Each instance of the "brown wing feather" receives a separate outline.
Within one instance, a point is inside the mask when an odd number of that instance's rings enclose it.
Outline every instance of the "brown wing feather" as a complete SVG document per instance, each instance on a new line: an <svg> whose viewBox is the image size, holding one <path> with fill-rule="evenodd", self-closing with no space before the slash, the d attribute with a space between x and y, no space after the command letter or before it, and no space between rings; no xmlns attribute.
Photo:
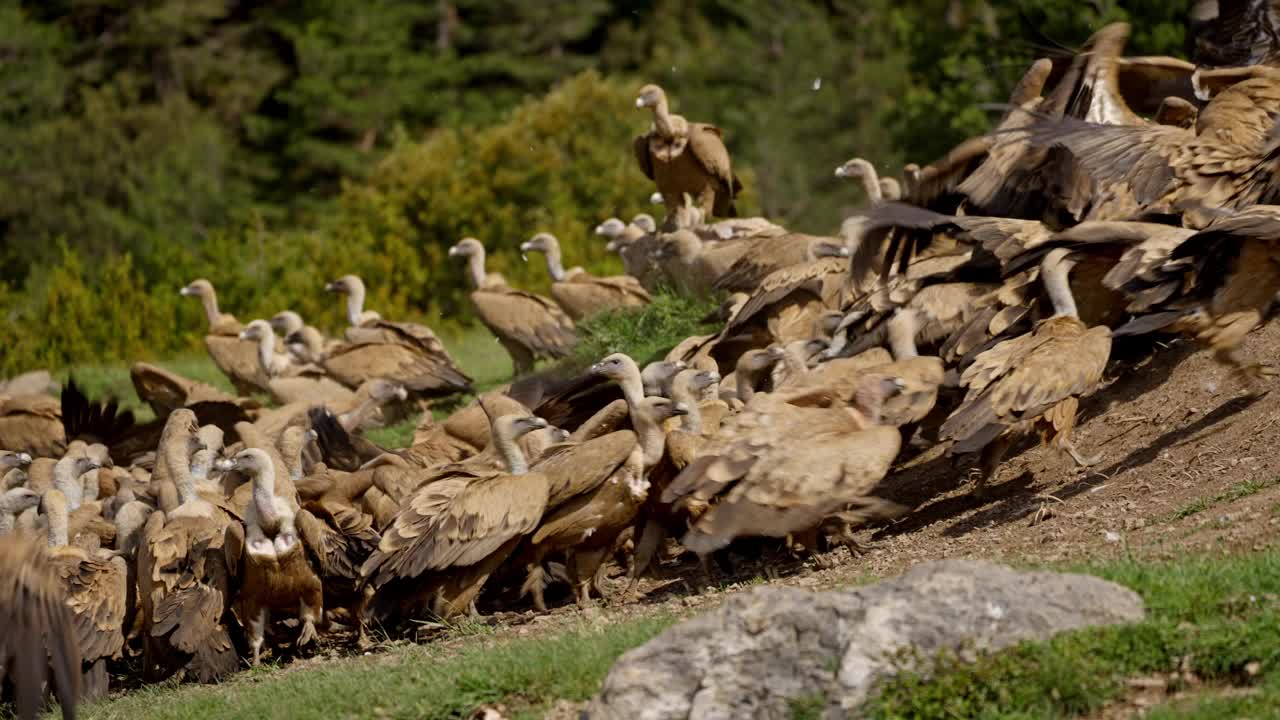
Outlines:
<svg viewBox="0 0 1280 720"><path fill-rule="evenodd" d="M255 342L247 340L242 340L235 336L211 334L205 337L206 347L215 364L228 378L240 393L246 395L255 392L263 392L267 390L258 359Z"/></svg>
<svg viewBox="0 0 1280 720"><path fill-rule="evenodd" d="M593 489L612 475L625 461L637 442L635 433L629 430L621 430L574 445L567 445L547 454L533 465L533 470L547 475L552 481L549 506L554 507L571 498Z"/></svg>
<svg viewBox="0 0 1280 720"><path fill-rule="evenodd" d="M489 288L473 292L471 297L481 321L496 335L528 348L535 356L557 358L566 356L578 340L573 322L554 301L534 294L507 288Z"/></svg>
<svg viewBox="0 0 1280 720"><path fill-rule="evenodd" d="M550 485L547 475L532 472L521 475L497 474L472 480L448 479L429 484L417 493L385 532L378 548L363 565L362 573L376 587L398 578L416 578L427 572L472 565L479 562L513 538L533 531L547 507Z"/></svg>
<svg viewBox="0 0 1280 720"><path fill-rule="evenodd" d="M653 161L649 149L649 133L635 137L633 144L633 152L640 168L644 175L652 181L654 178Z"/></svg>

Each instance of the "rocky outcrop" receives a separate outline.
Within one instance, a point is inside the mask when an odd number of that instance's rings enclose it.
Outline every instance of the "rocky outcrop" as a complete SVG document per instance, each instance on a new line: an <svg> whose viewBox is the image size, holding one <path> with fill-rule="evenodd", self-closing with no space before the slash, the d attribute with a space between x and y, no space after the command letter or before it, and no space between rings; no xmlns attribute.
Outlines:
<svg viewBox="0 0 1280 720"><path fill-rule="evenodd" d="M1050 572L1021 572L986 562L952 560L923 564L897 578L853 590L817 593L790 588L761 588L733 597L716 610L682 623L618 659L584 716L594 720L726 720L744 718L789 718L793 701L826 698L828 717L855 717L880 681L948 651L962 658L1075 629L1141 620L1144 611L1141 599L1128 588L1091 576Z"/></svg>

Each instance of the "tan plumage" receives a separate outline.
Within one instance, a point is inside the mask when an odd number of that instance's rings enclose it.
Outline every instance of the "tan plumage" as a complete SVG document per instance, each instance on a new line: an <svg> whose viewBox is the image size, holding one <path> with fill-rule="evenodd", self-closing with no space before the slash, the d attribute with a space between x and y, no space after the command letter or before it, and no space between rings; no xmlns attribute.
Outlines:
<svg viewBox="0 0 1280 720"><path fill-rule="evenodd" d="M880 402L897 387L892 377L868 376L860 395L861 410L841 406L811 407L788 404L785 400L761 396L747 409L725 422L717 436L708 441L698 459L686 467L663 494L664 502L712 503L681 541L684 546L700 555L712 552L743 535L781 537L816 527L826 514L866 496L888 470L902 443L897 428L878 425Z"/></svg>
<svg viewBox="0 0 1280 720"><path fill-rule="evenodd" d="M239 338L243 327L234 316L219 311L216 293L211 283L205 279L197 279L180 290L180 295L198 297L202 304L209 327L205 340L206 347L215 364L231 381L238 392L243 395L266 391L266 378L261 374L255 343Z"/></svg>
<svg viewBox="0 0 1280 720"><path fill-rule="evenodd" d="M164 418L175 409L185 407L193 409L198 416L211 415L234 417L238 420L247 418L247 413L258 409L258 402L252 399L234 397L209 384L182 376L159 366L143 362L135 362L130 368L130 377L138 397L149 405L158 417Z"/></svg>
<svg viewBox="0 0 1280 720"><path fill-rule="evenodd" d="M17 717L23 720L33 720L41 715L46 677L50 677L65 720L74 720L79 697L81 658L76 622L72 617L65 588L50 560L45 548L31 538L15 535L0 535L0 625L6 629L0 635L0 683L11 682L15 690Z"/></svg>
<svg viewBox="0 0 1280 720"><path fill-rule="evenodd" d="M81 695L88 700L104 696L107 690L106 660L119 657L124 643L123 626L126 610L128 571L123 557L103 558L89 554L79 548L68 546L68 515L67 500L61 491L55 489L47 492L41 503L48 525L49 563L65 590L67 606L72 610L83 663Z"/></svg>
<svg viewBox="0 0 1280 720"><path fill-rule="evenodd" d="M559 240L549 233L539 233L521 245L521 252L542 252L545 256L548 269L553 281L550 291L553 298L576 323L600 312L619 308L632 308L645 306L651 299L649 294L635 277L628 276L596 277L578 268L566 271L562 265Z"/></svg>
<svg viewBox="0 0 1280 720"><path fill-rule="evenodd" d="M197 431L194 414L181 408L168 417L157 460L165 465L179 496L179 504L169 512L155 511L147 521L138 554L138 580L144 648L144 675L150 680L161 679L183 669L205 683L237 670L239 662L223 617L231 601L231 580L239 560L243 534L242 527L223 511L197 495L189 464L190 454L201 447L193 441Z"/></svg>
<svg viewBox="0 0 1280 720"><path fill-rule="evenodd" d="M512 356L516 375L532 371L534 358L557 358L565 356L577 342L574 323L554 301L535 294L514 289L502 284L490 284L486 279L484 267L485 254L483 246L476 239L466 238L450 249L450 257L463 257L467 259L474 290L470 297L479 317Z"/></svg>
<svg viewBox="0 0 1280 720"><path fill-rule="evenodd" d="M746 292L750 293L756 291L770 275L784 269L809 263L818 258L838 256L839 252L834 248L841 248L844 242L838 238L808 235L800 233L787 233L780 235L763 237L748 241L749 245L731 266L716 278L714 287L721 290Z"/></svg>
<svg viewBox="0 0 1280 720"><path fill-rule="evenodd" d="M13 451L22 451L38 457L54 457L60 455L65 448L65 438L59 399L43 394L34 394L14 396L0 395L0 447Z"/></svg>
<svg viewBox="0 0 1280 720"><path fill-rule="evenodd" d="M362 566L362 574L375 592L373 610L382 617L398 614L409 617L431 613L445 618L465 611L479 593L489 575L505 560L521 537L533 530L541 519L551 492L549 478L540 472L529 472L524 458L514 440L520 435L546 426L545 421L525 415L497 418L493 431L508 464L507 470L461 475L428 484L414 495L383 534L378 548Z"/></svg>
<svg viewBox="0 0 1280 720"><path fill-rule="evenodd" d="M1088 464L1075 450L1070 438L1079 398L1091 392L1100 383L1111 349L1111 332L1105 327L1087 328L1075 315L1067 278L1071 266L1065 250L1054 250L1043 262L1041 276L1055 306L1055 316L1038 324L1032 332L1001 343L979 355L961 377L961 384L969 389L962 404L942 426L942 438L954 440L953 454L983 450L981 474L974 492L981 493L1016 432L1039 428L1043 440L1070 453L1077 463Z"/></svg>
<svg viewBox="0 0 1280 720"><path fill-rule="evenodd" d="M707 217L715 216L724 217L735 216L734 198L741 189L741 183L732 172L731 161L719 128L708 124L687 122L682 116L670 114L665 92L657 85L646 85L641 89L636 102L638 108L652 109L653 124L649 132L636 138L632 146L638 163L645 176L653 180L664 199L669 219L673 218L684 194L688 193Z"/></svg>
<svg viewBox="0 0 1280 720"><path fill-rule="evenodd" d="M1168 256L1168 261L1156 267L1146 266L1147 274L1133 273L1119 287L1133 299L1132 307L1155 312L1149 317L1140 317L1115 331L1118 336L1165 328L1186 332L1214 350L1216 360L1232 365L1250 379L1276 372L1270 365L1245 365L1236 355L1247 334L1264 322L1280 288L1280 206L1256 206L1239 212L1220 214L1208 222L1205 229L1188 237L1173 235L1173 240L1181 240Z"/></svg>
<svg viewBox="0 0 1280 720"><path fill-rule="evenodd" d="M400 383L415 397L436 397L469 390L471 379L461 371L433 331L421 324L383 320L376 312L364 310L365 286L358 276L347 275L326 285L326 291L343 293L347 298L347 318L350 325L346 333L347 342L330 349L323 363L324 369L333 377L350 388L356 388L369 379L384 378Z"/></svg>

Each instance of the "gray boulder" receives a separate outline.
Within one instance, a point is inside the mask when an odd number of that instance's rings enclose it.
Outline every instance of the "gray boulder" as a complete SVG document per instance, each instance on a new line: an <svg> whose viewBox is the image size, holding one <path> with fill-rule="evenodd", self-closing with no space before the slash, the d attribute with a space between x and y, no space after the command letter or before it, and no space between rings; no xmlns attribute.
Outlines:
<svg viewBox="0 0 1280 720"><path fill-rule="evenodd" d="M793 701L825 698L828 717L855 717L880 681L948 650L962 658L1075 629L1142 620L1143 601L1130 589L1092 576L1049 572L1022 572L987 562L951 560L921 564L900 577L853 590L818 593L783 587L759 588L730 598L720 608L677 625L617 660L584 715L592 720L726 720L746 718L789 718Z"/></svg>

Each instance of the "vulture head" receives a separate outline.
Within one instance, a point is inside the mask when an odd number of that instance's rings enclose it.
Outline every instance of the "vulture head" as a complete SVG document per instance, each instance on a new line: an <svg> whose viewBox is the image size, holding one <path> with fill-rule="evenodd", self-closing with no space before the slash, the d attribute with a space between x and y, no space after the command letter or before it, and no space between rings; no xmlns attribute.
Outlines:
<svg viewBox="0 0 1280 720"><path fill-rule="evenodd" d="M0 472L6 471L13 468L27 468L32 462L32 457L28 453L22 452L16 452L0 451Z"/></svg>
<svg viewBox="0 0 1280 720"><path fill-rule="evenodd" d="M221 469L239 471L250 477L258 477L265 473L274 473L274 467L270 457L264 450L257 448L246 448L237 453L229 459L229 462L221 465Z"/></svg>
<svg viewBox="0 0 1280 720"><path fill-rule="evenodd" d="M41 498L40 494L26 487L17 487L6 491L0 495L0 515L16 515L39 505Z"/></svg>
<svg viewBox="0 0 1280 720"><path fill-rule="evenodd" d="M615 353L590 366L589 373L599 376L621 384L633 378L638 378L642 375L636 363L627 355L623 353Z"/></svg>
<svg viewBox="0 0 1280 720"><path fill-rule="evenodd" d="M285 310L274 315L270 320L270 324L273 329L283 337L287 337L292 334L299 331L304 327L304 323L298 313L290 310Z"/></svg>
<svg viewBox="0 0 1280 720"><path fill-rule="evenodd" d="M334 281L330 282L325 285L326 292L333 292L348 295L359 293L363 295L365 288L362 280L357 276L349 273Z"/></svg>
<svg viewBox="0 0 1280 720"><path fill-rule="evenodd" d="M598 235L611 239L615 239L623 233L626 228L626 224L620 219L615 217L611 217L596 227L594 232Z"/></svg>
<svg viewBox="0 0 1280 720"><path fill-rule="evenodd" d="M631 224L648 234L654 234L657 230L657 224L654 218L650 215L646 213L641 213L632 218Z"/></svg>
<svg viewBox="0 0 1280 720"><path fill-rule="evenodd" d="M201 278L190 283L180 290L180 295L184 296L205 297L212 295L214 291L212 284L206 279Z"/></svg>
<svg viewBox="0 0 1280 720"><path fill-rule="evenodd" d="M210 450L216 452L221 450L224 446L224 431L220 427L211 424L200 427L196 434L196 438L203 444L203 449Z"/></svg>
<svg viewBox="0 0 1280 720"><path fill-rule="evenodd" d="M812 252L815 258L824 258L829 257L846 258L850 257L851 253L848 247L842 244L825 241L816 242L812 247Z"/></svg>
<svg viewBox="0 0 1280 720"><path fill-rule="evenodd" d="M673 417L689 415L690 409L686 402L676 401L661 397L646 397L642 403L642 408L651 415L653 419L659 423Z"/></svg>
<svg viewBox="0 0 1280 720"><path fill-rule="evenodd" d="M271 325L265 320L259 319L255 319L248 324L241 332L239 336L241 340L261 341L262 339L272 337L274 334Z"/></svg>
<svg viewBox="0 0 1280 720"><path fill-rule="evenodd" d="M559 248L558 239L552 234L545 232L539 232L530 239L520 245L521 252L536 252L547 253L558 252Z"/></svg>
<svg viewBox="0 0 1280 720"><path fill-rule="evenodd" d="M688 364L681 360L670 361L666 360L648 363L641 373L641 377L646 395L654 395L669 396L673 378L680 372L688 368Z"/></svg>
<svg viewBox="0 0 1280 720"><path fill-rule="evenodd" d="M658 107L666 103L666 98L665 93L662 88L655 84L648 84L641 88L636 100L636 107L641 109Z"/></svg>
<svg viewBox="0 0 1280 720"><path fill-rule="evenodd" d="M473 238L465 238L451 248L447 254L451 257L460 257L467 258L484 254L484 248L480 241Z"/></svg>
<svg viewBox="0 0 1280 720"><path fill-rule="evenodd" d="M408 393L405 387L399 383L389 380L380 378L369 381L368 396L372 400L380 405L384 405L393 401L403 401L407 399Z"/></svg>
<svg viewBox="0 0 1280 720"><path fill-rule="evenodd" d="M868 160L858 157L849 160L835 169L835 176L839 178L853 178L874 177L876 174L874 168Z"/></svg>
<svg viewBox="0 0 1280 720"><path fill-rule="evenodd" d="M543 418L531 415L504 415L494 421L494 432L500 437L515 439L532 432L549 427L549 423Z"/></svg>

